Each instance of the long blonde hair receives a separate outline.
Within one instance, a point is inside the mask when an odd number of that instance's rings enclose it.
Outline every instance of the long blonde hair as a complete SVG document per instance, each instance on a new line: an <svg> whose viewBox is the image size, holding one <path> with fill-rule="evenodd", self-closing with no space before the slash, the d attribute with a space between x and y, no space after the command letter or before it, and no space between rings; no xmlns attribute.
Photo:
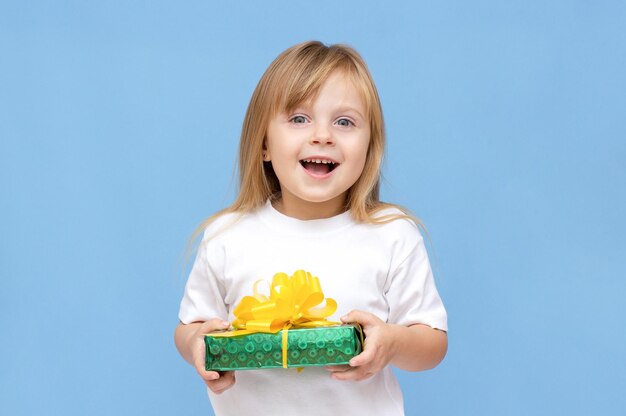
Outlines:
<svg viewBox="0 0 626 416"><path fill-rule="evenodd" d="M315 99L326 79L335 71L342 71L359 91L365 103L370 123L370 140L363 172L357 181L348 191L345 207L357 222L383 223L406 217L421 226L419 221L402 208L379 200L380 173L385 150L385 134L382 110L377 90L367 66L359 53L349 46L339 44L327 46L317 41L308 41L293 46L281 53L270 65L261 78L253 93L244 119L240 140L238 165L239 171L239 193L233 204L210 217L201 224L193 235L192 241L216 218L227 213L245 214L263 206L268 199L274 200L280 197L280 185L270 163L264 162L262 154L270 120L281 112L291 110L306 101ZM403 214L377 215L382 209L398 207Z"/></svg>

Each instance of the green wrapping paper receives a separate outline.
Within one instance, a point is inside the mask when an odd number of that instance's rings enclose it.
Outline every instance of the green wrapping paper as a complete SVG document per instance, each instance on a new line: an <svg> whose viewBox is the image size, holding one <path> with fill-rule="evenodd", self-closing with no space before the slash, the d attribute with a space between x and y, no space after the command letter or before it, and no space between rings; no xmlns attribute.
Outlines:
<svg viewBox="0 0 626 416"><path fill-rule="evenodd" d="M351 358L357 355L362 351L363 337L362 328L358 325L340 325L334 326L310 328L290 329L288 333L287 367L321 366L347 364ZM205 335L206 357L206 370L217 371L271 368L283 368L282 331L277 333L258 333L229 337L214 337L210 335Z"/></svg>

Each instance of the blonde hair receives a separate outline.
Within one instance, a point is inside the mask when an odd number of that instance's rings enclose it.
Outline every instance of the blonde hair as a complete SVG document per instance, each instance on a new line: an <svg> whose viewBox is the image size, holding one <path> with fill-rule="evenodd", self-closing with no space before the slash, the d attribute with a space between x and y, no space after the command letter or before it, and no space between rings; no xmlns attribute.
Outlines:
<svg viewBox="0 0 626 416"><path fill-rule="evenodd" d="M263 206L268 199L274 200L280 197L280 184L269 162L263 162L263 149L270 120L281 112L288 111L309 100L315 99L326 79L336 71L342 71L359 91L365 103L370 124L370 140L363 172L353 186L348 190L345 207L357 222L384 223L403 218L411 219L420 227L420 221L399 206L382 202L379 198L380 172L385 150L385 136L383 114L377 90L367 66L359 53L349 46L339 44L327 46L317 41L308 41L293 46L281 53L270 65L261 78L253 93L244 118L240 141L238 165L239 169L239 190L237 198L231 206L218 212L203 222L194 233L193 240L216 218L227 213L245 214ZM376 215L382 210L391 207L399 208L403 214Z"/></svg>

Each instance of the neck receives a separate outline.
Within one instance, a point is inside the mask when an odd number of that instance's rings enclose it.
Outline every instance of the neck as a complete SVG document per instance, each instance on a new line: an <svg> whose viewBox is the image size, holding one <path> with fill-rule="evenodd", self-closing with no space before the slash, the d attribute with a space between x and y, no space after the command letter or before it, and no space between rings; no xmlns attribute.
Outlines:
<svg viewBox="0 0 626 416"><path fill-rule="evenodd" d="M321 202L313 202L298 200L292 200L283 197L273 203L274 208L283 214L290 217L302 220L311 220L329 218L340 214L344 212L345 198L336 198L332 200Z"/></svg>

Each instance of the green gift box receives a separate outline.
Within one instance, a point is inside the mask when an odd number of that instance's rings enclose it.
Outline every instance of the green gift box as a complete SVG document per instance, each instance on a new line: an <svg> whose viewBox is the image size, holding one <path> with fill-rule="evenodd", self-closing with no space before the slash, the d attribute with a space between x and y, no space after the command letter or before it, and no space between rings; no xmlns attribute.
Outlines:
<svg viewBox="0 0 626 416"><path fill-rule="evenodd" d="M349 360L360 353L363 347L363 332L359 324L308 328L289 329L287 336L287 367L300 367L348 364ZM214 336L210 334L205 336L206 356L206 370L217 371L271 368L283 368L283 330L276 333L258 333L236 336Z"/></svg>

